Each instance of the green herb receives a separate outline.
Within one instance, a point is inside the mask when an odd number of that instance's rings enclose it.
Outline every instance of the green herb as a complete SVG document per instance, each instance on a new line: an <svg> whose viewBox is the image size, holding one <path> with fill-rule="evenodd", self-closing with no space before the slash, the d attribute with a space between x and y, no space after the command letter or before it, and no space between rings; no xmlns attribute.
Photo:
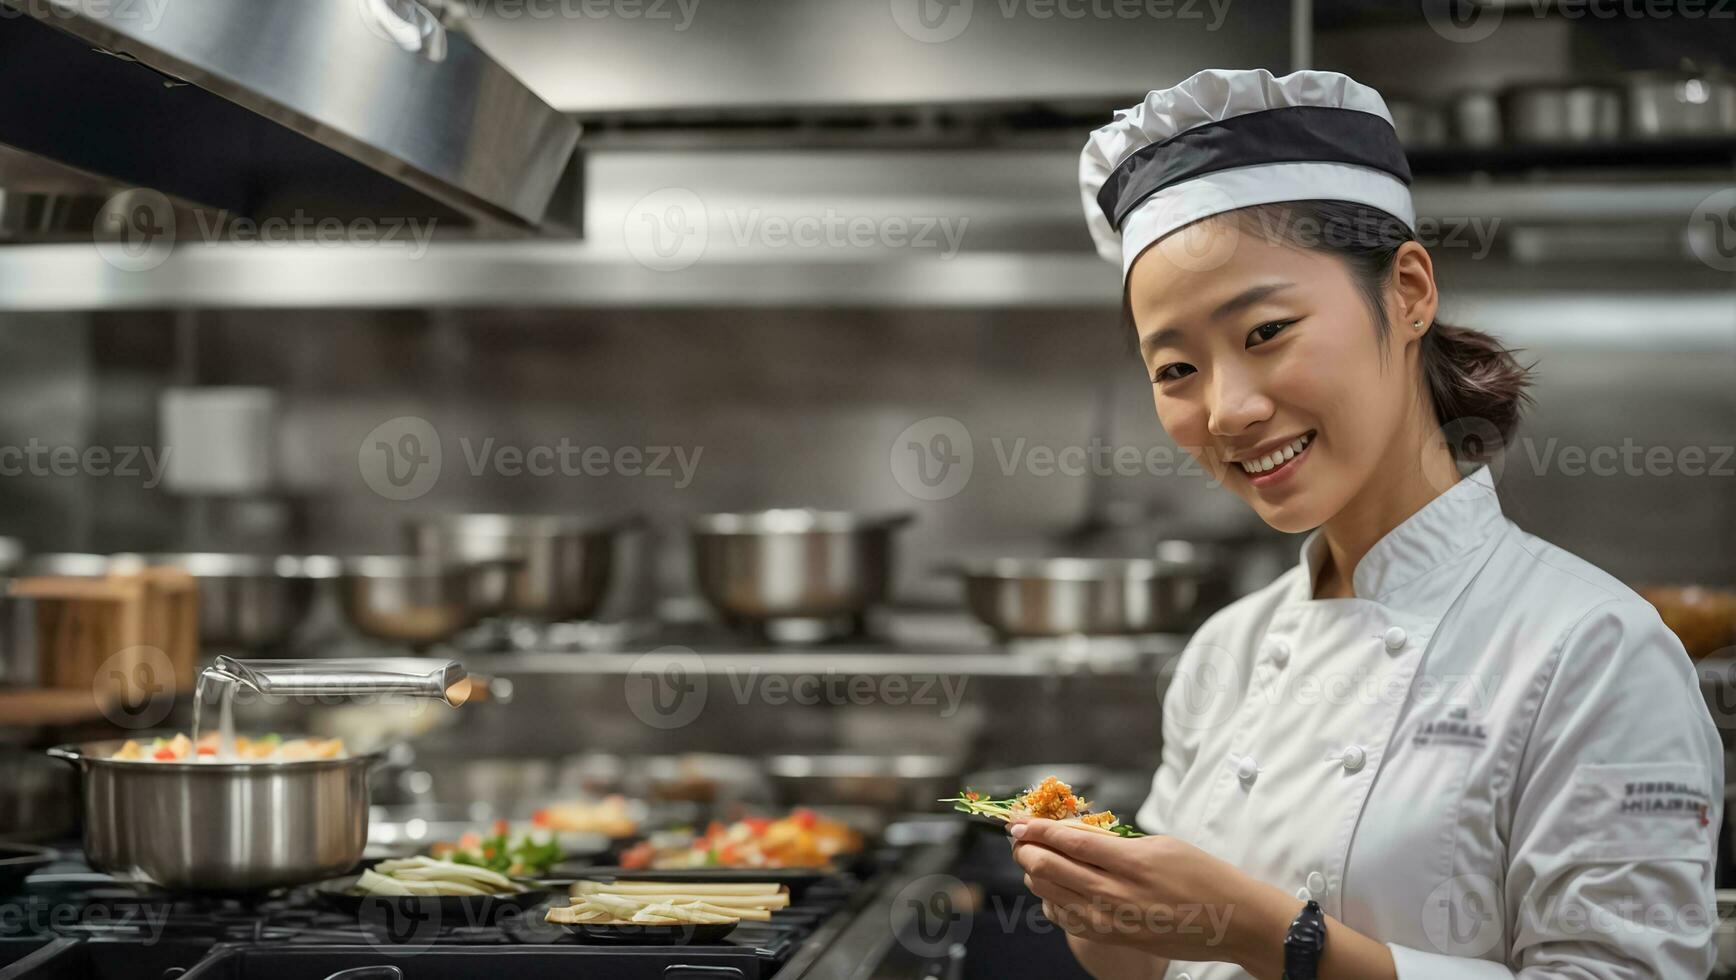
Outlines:
<svg viewBox="0 0 1736 980"><path fill-rule="evenodd" d="M445 858L455 863L481 867L506 875L537 876L562 860L563 852L552 835L548 839L539 841L534 835L527 833L514 843L506 832L502 832L482 839L473 847L454 848Z"/></svg>

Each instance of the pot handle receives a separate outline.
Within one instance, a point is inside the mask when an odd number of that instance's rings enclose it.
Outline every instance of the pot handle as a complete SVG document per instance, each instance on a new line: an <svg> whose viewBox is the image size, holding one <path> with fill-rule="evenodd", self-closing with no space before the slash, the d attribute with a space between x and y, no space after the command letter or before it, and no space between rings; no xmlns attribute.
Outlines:
<svg viewBox="0 0 1736 980"><path fill-rule="evenodd" d="M77 746L69 745L62 745L47 749L46 754L51 757L68 763L81 769L86 758L81 750Z"/></svg>
<svg viewBox="0 0 1736 980"><path fill-rule="evenodd" d="M330 974L324 980L403 980L404 974L400 967L393 965L374 965L346 969Z"/></svg>

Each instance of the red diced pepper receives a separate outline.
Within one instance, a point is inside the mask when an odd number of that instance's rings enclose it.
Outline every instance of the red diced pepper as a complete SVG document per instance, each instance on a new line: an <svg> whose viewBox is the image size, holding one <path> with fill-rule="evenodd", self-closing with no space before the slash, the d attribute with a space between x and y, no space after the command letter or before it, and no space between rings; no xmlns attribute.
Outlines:
<svg viewBox="0 0 1736 980"><path fill-rule="evenodd" d="M810 829L814 827L819 817L812 809L798 808L791 813L790 820L802 829Z"/></svg>
<svg viewBox="0 0 1736 980"><path fill-rule="evenodd" d="M176 759L176 755L173 749L166 746L156 750L153 754L153 759L159 761L170 761Z"/></svg>
<svg viewBox="0 0 1736 980"><path fill-rule="evenodd" d="M540 828L549 826L550 821L550 817L547 809L539 809L533 813L531 820L532 825Z"/></svg>
<svg viewBox="0 0 1736 980"><path fill-rule="evenodd" d="M508 830L508 822L503 819L497 819L493 825L493 831L496 836L502 836L506 834Z"/></svg>
<svg viewBox="0 0 1736 980"><path fill-rule="evenodd" d="M197 747L197 754L201 756L214 756L218 753L215 745L201 745Z"/></svg>
<svg viewBox="0 0 1736 980"><path fill-rule="evenodd" d="M771 824L771 819L760 817L745 817L741 822L755 836L763 836Z"/></svg>

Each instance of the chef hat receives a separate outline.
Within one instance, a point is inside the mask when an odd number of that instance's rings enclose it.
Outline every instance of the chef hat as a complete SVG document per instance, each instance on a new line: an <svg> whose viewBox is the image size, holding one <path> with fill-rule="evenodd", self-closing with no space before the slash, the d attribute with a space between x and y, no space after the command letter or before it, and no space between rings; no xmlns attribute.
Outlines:
<svg viewBox="0 0 1736 980"><path fill-rule="evenodd" d="M1415 214L1409 190L1410 170L1380 93L1338 72L1298 71L1279 78L1262 70L1203 70L1171 88L1150 92L1141 104L1117 112L1115 120L1092 133L1081 156L1080 179L1088 224L1099 252L1107 259L1121 258L1124 278L1137 255L1176 229L1203 218L1247 206L1297 200L1324 199L1368 204L1394 216L1415 232Z"/></svg>

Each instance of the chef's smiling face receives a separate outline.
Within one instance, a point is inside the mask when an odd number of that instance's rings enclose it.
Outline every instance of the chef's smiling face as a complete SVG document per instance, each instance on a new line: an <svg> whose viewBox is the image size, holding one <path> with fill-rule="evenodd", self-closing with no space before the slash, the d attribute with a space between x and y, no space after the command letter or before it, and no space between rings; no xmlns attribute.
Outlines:
<svg viewBox="0 0 1736 980"><path fill-rule="evenodd" d="M1421 389L1416 331L1394 328L1383 343L1367 298L1342 260L1328 252L1299 248L1244 229L1229 216L1198 222L1146 249L1129 272L1128 298L1160 420L1169 435L1275 528L1294 533L1324 524L1376 481L1381 467L1417 465L1411 445L1428 399ZM1426 254L1412 242L1427 280L1424 311L1416 304L1418 259L1401 250L1390 298L1394 316L1413 314L1432 321L1435 292Z"/></svg>

